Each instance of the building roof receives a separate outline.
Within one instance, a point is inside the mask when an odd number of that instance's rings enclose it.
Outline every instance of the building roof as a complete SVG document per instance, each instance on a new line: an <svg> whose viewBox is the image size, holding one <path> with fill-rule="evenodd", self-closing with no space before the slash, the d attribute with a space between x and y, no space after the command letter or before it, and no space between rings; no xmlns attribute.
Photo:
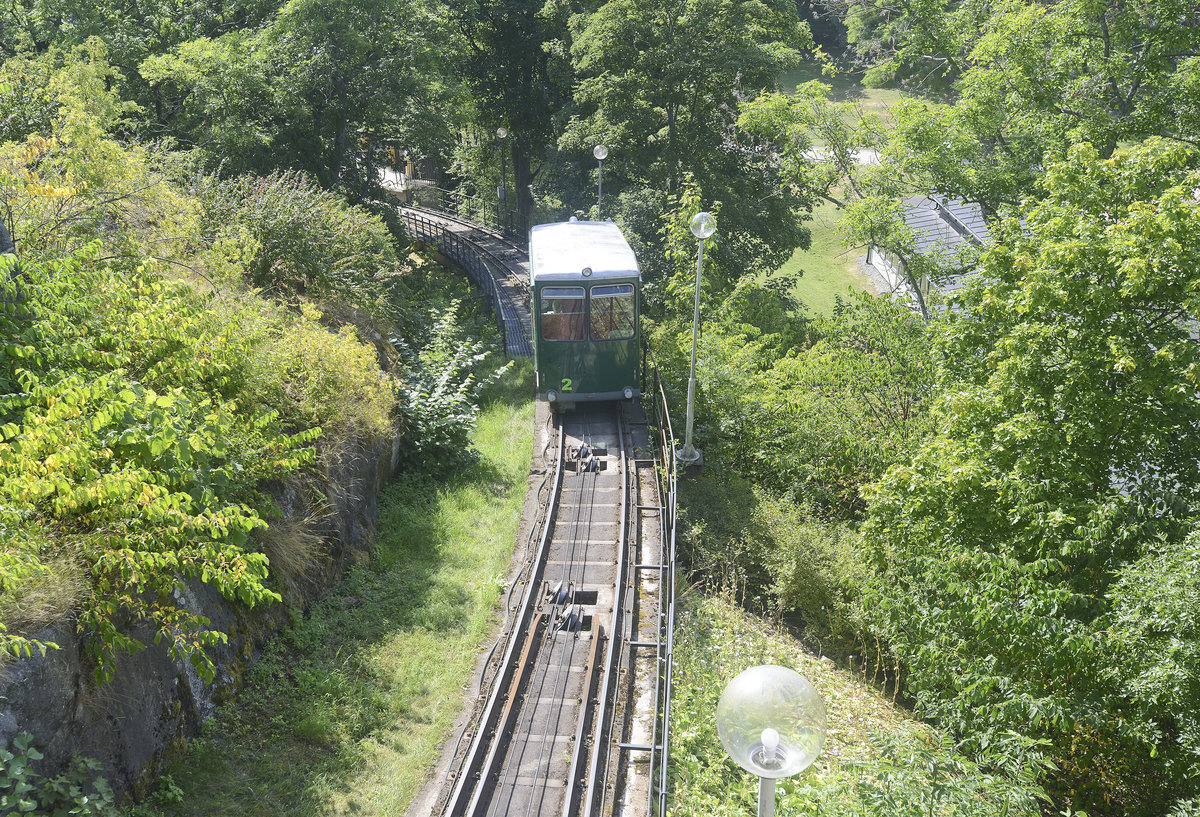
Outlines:
<svg viewBox="0 0 1200 817"><path fill-rule="evenodd" d="M979 205L945 197L924 195L910 197L904 201L904 218L906 225L913 229L916 237L916 251L921 254L952 253L969 243L982 247L990 243L991 237Z"/></svg>
<svg viewBox="0 0 1200 817"><path fill-rule="evenodd" d="M635 255L618 227L613 222L585 222L573 221L539 225L531 229L529 257L531 282L553 280L582 280L584 268L590 269L589 280L612 278L641 278Z"/></svg>
<svg viewBox="0 0 1200 817"><path fill-rule="evenodd" d="M979 205L943 196L924 195L907 198L904 204L904 220L906 225L913 229L915 236L915 249L919 254L952 256L960 249L969 244L982 248L991 243L991 236ZM962 287L970 273L961 273L938 280L938 288L944 293L950 293Z"/></svg>

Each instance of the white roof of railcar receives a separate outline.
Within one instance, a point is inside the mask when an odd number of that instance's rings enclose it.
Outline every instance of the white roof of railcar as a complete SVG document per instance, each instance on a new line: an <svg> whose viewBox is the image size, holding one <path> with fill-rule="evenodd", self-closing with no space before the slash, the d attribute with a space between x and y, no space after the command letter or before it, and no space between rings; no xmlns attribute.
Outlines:
<svg viewBox="0 0 1200 817"><path fill-rule="evenodd" d="M612 222L569 221L534 226L531 231L530 254L531 282L546 281L581 281L583 268L589 268L593 271L587 280L640 277L635 255L618 227Z"/></svg>

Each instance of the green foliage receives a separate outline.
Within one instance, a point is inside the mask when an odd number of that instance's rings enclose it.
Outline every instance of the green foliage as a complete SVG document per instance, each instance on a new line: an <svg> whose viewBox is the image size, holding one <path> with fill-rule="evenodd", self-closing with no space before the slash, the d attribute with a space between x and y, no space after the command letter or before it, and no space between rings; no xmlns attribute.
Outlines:
<svg viewBox="0 0 1200 817"><path fill-rule="evenodd" d="M374 347L359 342L351 329L329 333L311 306L295 317L245 291L246 268L264 246L236 221L210 239L201 233L201 208L170 185L144 149L123 147L107 137L85 100L94 62L66 62L50 132L0 147L0 186L22 254L19 269L10 255L0 261L0 436L0 535L5 543L0 561L0 652L21 657L48 646L29 634L73 611L102 678L110 674L114 651L140 649L139 627L207 675L213 671L204 650L225 636L179 605L178 592L190 579L213 583L228 598L250 606L279 598L267 585L268 561L250 534L263 529L275 510L260 485L311 466L320 425L336 432L388 433L396 395L391 376L381 371ZM337 251L335 272L308 284L333 296L365 292L377 302L385 296L375 263L397 272L391 239L378 221L324 198L304 184L287 188L332 220L321 235ZM160 272L180 269L218 295L204 295ZM277 250L276 269L303 253Z"/></svg>
<svg viewBox="0 0 1200 817"><path fill-rule="evenodd" d="M87 582L77 601L79 627L98 636L90 643L101 676L109 674L112 651L142 646L123 631L128 616L149 621L156 629L155 640L166 639L173 656L189 658L204 675L213 671L202 649L225 638L204 619L177 606L173 595L189 578L214 583L224 595L248 605L279 598L265 586L266 558L247 550L249 533L265 524L260 513L271 505L257 490L258 482L285 474L311 461L313 432L282 436L273 414L246 415L225 395L240 349L225 344L184 290L144 271L131 275L97 262L95 250L64 263L24 265L29 299L20 306L30 314L17 343L7 346L2 368L5 381L20 388L2 399L4 448L0 448L0 489L3 529L18 555L5 548L19 583L51 559L62 558L87 566Z"/></svg>
<svg viewBox="0 0 1200 817"><path fill-rule="evenodd" d="M135 91L147 114L143 129L150 135L168 134L186 147L194 149L211 171L264 174L281 167L307 171L326 189L339 189L357 201L378 193L377 165L384 145L374 141L374 134L386 134L424 152L444 152L448 143L447 83L442 79L448 30L439 8L405 0L372 0L368 2L294 2L249 3L242 15L233 14L220 25L198 26L157 43L124 63L141 75ZM117 29L126 24L124 13L109 25Z"/></svg>
<svg viewBox="0 0 1200 817"><path fill-rule="evenodd" d="M303 173L277 172L265 177L243 176L230 180L206 179L201 194L206 232L244 242L247 237L254 253L245 259L248 283L281 297L302 295L318 300L338 299L379 316L387 315L404 268L397 258L395 241L379 218L362 209L347 205L343 197L324 191Z"/></svg>
<svg viewBox="0 0 1200 817"><path fill-rule="evenodd" d="M722 689L739 672L753 665L767 663L793 667L813 682L828 708L829 734L822 756L803 774L778 782L776 807L780 813L876 817L945 815L1038 815L1044 796L1033 780L1037 767L1029 761L1001 771L986 769L956 751L951 741L891 710L862 680L849 679L828 662L805 654L791 639L751 623L746 615L722 598L698 598L693 593L684 602L675 641L676 671L671 725L672 813L682 816L753 814L758 781L730 762L716 734L715 713Z"/></svg>
<svg viewBox="0 0 1200 817"><path fill-rule="evenodd" d="M1004 3L908 0L898 5L880 0L851 0L845 3L850 39L881 80L905 78L935 97L944 93L947 103L912 102L896 113L896 137L890 150L893 169L924 181L926 187L981 203L989 214L1034 193L1045 153L1062 159L1071 144L1090 140L1106 157L1119 146L1157 135L1194 142L1200 130L1195 102L1194 7L1183 0L1108 0L1041 3L1019 0Z"/></svg>
<svg viewBox="0 0 1200 817"><path fill-rule="evenodd" d="M493 369L488 364L488 343L468 337L458 325L459 303L453 301L448 309L435 317L426 340L415 348L399 338L392 339L405 358L408 369L400 387L403 399L402 410L408 431L404 445L408 457L417 465L446 467L465 464L475 458L469 439L478 415L478 398L483 390L498 379L512 363Z"/></svg>
<svg viewBox="0 0 1200 817"><path fill-rule="evenodd" d="M246 393L248 398L267 406L281 406L281 420L289 428L298 430L316 427L325 428L339 437L364 433L385 437L393 432L393 411L397 405L397 383L391 375L380 370L376 348L358 341L354 327L347 325L334 334L316 322L314 311L310 307L306 318L286 320L265 329L263 337L256 338L247 375Z"/></svg>
<svg viewBox="0 0 1200 817"><path fill-rule="evenodd" d="M846 661L850 656L877 657L880 645L869 635L868 621L860 607L861 589L873 577L851 528L846 523L822 521L810 509L778 497L727 473L691 477L681 485L681 544L690 579L712 590L729 593L747 607L769 613L773 619L785 621L817 653Z"/></svg>
<svg viewBox="0 0 1200 817"><path fill-rule="evenodd" d="M100 764L92 758L76 757L66 772L49 779L33 771L31 766L44 757L32 744L32 736L21 732L13 739L11 744L0 748L0 812L8 817L27 815L31 817L69 817L73 815L83 815L89 817L116 817L117 812L112 791L106 780L98 775Z"/></svg>
<svg viewBox="0 0 1200 817"><path fill-rule="evenodd" d="M0 144L24 140L32 134L46 135L67 125L68 137L79 138L81 129L98 132L114 128L131 110L131 106L122 102L114 86L120 77L108 61L108 51L99 39L90 39L72 48L55 48L38 55L21 54L4 60L0 68Z"/></svg>
<svg viewBox="0 0 1200 817"><path fill-rule="evenodd" d="M1127 702L1125 726L1139 742L1155 746L1168 745L1172 751L1154 752L1163 768L1157 774L1183 791L1195 791L1200 784L1200 766L1194 759L1200 751L1200 532L1193 532L1183 539L1153 544L1142 558L1124 567L1108 594L1107 659L1101 669L1107 681ZM1193 809L1198 800L1192 796Z"/></svg>
<svg viewBox="0 0 1200 817"><path fill-rule="evenodd" d="M882 578L869 588L869 611L907 669L906 681L922 709L983 750L1008 730L1048 740L1050 755L1060 767L1056 795L1067 805L1093 812L1161 814L1174 799L1196 793L1195 750L1186 732L1160 729L1133 695L1156 696L1152 663L1112 665L1114 614L1135 646L1139 637L1116 585L1126 570L1155 553L1170 552L1186 534L1200 483L1200 407L1194 399L1200 352L1189 332L1197 308L1200 214L1194 199L1200 176L1195 151L1154 141L1104 160L1086 144L1047 168L1043 201L1028 211L1023 225L1009 224L938 340L946 360L935 416L938 432L907 464L888 471L873 493L863 536ZM1123 581L1144 582L1144 566ZM1186 651L1177 671L1187 672Z"/></svg>
<svg viewBox="0 0 1200 817"><path fill-rule="evenodd" d="M471 0L450 5L450 14L464 40L459 48L458 69L470 90L482 130L493 134L497 125L505 126L509 136L497 143L486 140L477 147L491 153L497 149L502 163L511 155L512 181L518 230L529 228L533 202L530 184L542 168L533 165L546 154L561 129L561 111L569 106L573 79L567 47L567 17L575 11L567 4L547 3L542 0Z"/></svg>
<svg viewBox="0 0 1200 817"><path fill-rule="evenodd" d="M761 486L804 502L825 518L858 519L863 511L862 486L879 477L888 466L909 456L928 431L927 408L933 385L933 362L926 326L906 309L863 295L839 308L832 317L806 325L789 316L775 295L745 284L715 310L721 316L705 328L697 364L703 386L698 399L702 446L712 455L718 452L732 467ZM656 336L657 349L668 354L663 364L675 372L668 381L685 383L690 326L661 327Z"/></svg>
<svg viewBox="0 0 1200 817"><path fill-rule="evenodd" d="M463 681L493 634L495 605L500 598L525 495L533 430L532 371L528 363L509 371L487 394L471 443L482 452L480 461L452 473L408 471L392 482L380 497L380 523L373 564L352 566L343 580L264 648L264 656L247 671L245 689L214 718L169 773L180 797L153 795L144 813L176 817L239 817L248 813L317 817L354 810L371 815L402 813L424 785L460 710Z"/></svg>
<svg viewBox="0 0 1200 817"><path fill-rule="evenodd" d="M795 247L808 244L800 219L811 203L809 190L783 185L767 154L731 132L742 102L766 89L773 89L777 73L797 64L801 52L811 47L811 39L792 2L773 0L689 0L685 2L612 0L575 19L572 34L572 60L578 79L575 94L577 111L560 138L560 148L589 169L592 146L603 141L611 151L605 170L606 212L636 236L638 255L648 280L656 283L674 271L662 267L661 215L668 210L667 199L682 193L686 174L691 173L707 211L722 207L721 239L712 252L719 289L728 289L738 277L758 267L777 268Z"/></svg>

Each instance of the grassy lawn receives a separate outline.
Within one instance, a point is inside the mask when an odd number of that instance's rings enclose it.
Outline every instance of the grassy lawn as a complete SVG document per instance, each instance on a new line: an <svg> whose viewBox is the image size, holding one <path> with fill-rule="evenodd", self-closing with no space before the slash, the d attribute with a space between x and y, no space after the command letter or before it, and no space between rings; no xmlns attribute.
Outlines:
<svg viewBox="0 0 1200 817"><path fill-rule="evenodd" d="M862 85L862 72L839 70L831 75L823 74L821 62L809 61L792 70L779 75L776 79L780 91L784 93L794 93L796 87L812 80L818 80L831 86L830 99L837 102L854 102L861 106L864 111L877 114L886 118L889 108L901 99L901 92L895 89L879 88L867 88Z"/></svg>
<svg viewBox="0 0 1200 817"><path fill-rule="evenodd" d="M449 479L417 475L396 480L380 499L381 513L376 558L369 566L355 567L305 618L299 618L267 646L263 658L249 671L244 692L209 724L160 787L149 813L165 815L402 815L437 758L459 709L478 653L491 628L522 511L533 434L532 366L526 365L508 373L482 414L473 440L481 461Z"/></svg>
<svg viewBox="0 0 1200 817"><path fill-rule="evenodd" d="M1038 816L1038 787L986 772L953 751L952 742L889 701L867 680L807 651L788 634L748 615L724 596L708 596L693 590L683 595L676 634L676 685L672 704L672 817L705 817L755 814L758 781L727 758L716 733L715 710L724 686L741 671L759 664L790 666L811 681L828 707L828 735L823 753L811 767L794 778L778 781L777 814L893 817L904 815Z"/></svg>
<svg viewBox="0 0 1200 817"><path fill-rule="evenodd" d="M862 248L846 249L837 226L839 212L832 203L825 202L814 209L812 221L808 225L812 233L812 244L809 250L796 250L790 259L768 279L789 278L795 280L790 289L792 293L808 310L827 315L832 311L836 296L846 297L848 288L876 293L874 285L859 269L856 258L866 253Z"/></svg>
<svg viewBox="0 0 1200 817"><path fill-rule="evenodd" d="M866 253L864 248L846 249L836 225L840 216L833 203L823 202L815 208L809 226L812 232L812 245L809 251L797 250L788 262L768 278L796 278L795 284L791 288L793 295L812 312L827 314L833 309L835 296L846 296L848 287L877 294L874 285L858 268L857 258ZM896 89L863 88L861 73L841 70L831 75L823 74L821 62L811 61L777 77L777 85L785 93L793 92L796 86L815 79L831 85L830 98L838 102L854 102L865 112L887 119L889 108L899 101L901 93Z"/></svg>

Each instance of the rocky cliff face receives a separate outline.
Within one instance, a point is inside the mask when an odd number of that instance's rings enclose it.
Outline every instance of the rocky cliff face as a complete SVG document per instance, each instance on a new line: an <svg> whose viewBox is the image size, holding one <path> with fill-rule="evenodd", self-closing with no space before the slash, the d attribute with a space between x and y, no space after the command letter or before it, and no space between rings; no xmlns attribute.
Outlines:
<svg viewBox="0 0 1200 817"><path fill-rule="evenodd" d="M45 758L37 771L54 776L77 755L99 759L116 794L143 794L163 764L179 755L204 722L240 688L243 675L267 638L289 621L289 611L301 609L340 578L350 564L368 560L378 516L377 495L396 466L396 448L391 441L365 441L348 448L326 470L328 512L317 525L327 550L313 570L283 586L284 604L250 610L225 600L215 589L195 581L179 595L183 604L229 635L228 642L209 651L218 671L211 685L202 681L190 664L169 659L166 645L152 645L152 633L134 631L149 648L119 658L115 679L107 684L96 683L86 651L86 636L77 635L73 621L59 623L38 636L62 647L0 668L0 746L21 732L29 732ZM289 489L281 487L275 492L284 516L303 512Z"/></svg>

